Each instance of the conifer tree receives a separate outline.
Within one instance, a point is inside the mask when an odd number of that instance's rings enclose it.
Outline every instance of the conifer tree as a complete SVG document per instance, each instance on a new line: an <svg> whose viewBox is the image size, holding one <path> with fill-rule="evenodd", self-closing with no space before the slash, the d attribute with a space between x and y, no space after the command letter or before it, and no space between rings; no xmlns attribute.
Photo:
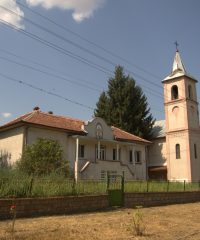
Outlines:
<svg viewBox="0 0 200 240"><path fill-rule="evenodd" d="M128 75L124 75L124 71L122 66L116 66L114 74L114 77L110 78L108 82L108 90L103 92L102 92L96 105L96 108L94 113L96 117L102 117L106 121L108 125L112 125L120 128L133 134L149 139L151 136L151 130L155 120L154 121L153 117L150 112L150 108L148 106L147 99L142 90L136 83L134 79Z"/></svg>

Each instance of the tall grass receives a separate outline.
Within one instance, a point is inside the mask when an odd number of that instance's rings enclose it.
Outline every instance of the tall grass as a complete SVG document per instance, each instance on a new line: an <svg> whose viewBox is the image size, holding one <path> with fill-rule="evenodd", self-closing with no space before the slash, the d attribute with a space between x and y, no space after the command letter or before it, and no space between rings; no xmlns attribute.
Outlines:
<svg viewBox="0 0 200 240"><path fill-rule="evenodd" d="M0 170L0 198L13 197L41 197L60 196L79 195L102 194L107 193L107 181L95 180L81 180L75 183L73 179L68 179L63 175L53 174L46 176L34 177L23 173L16 170ZM196 191L200 190L200 184L198 183L181 182L153 181L125 181L124 186L124 192L155 192L192 191ZM120 188L121 186L120 182L116 182L112 181L109 185L109 189L113 189Z"/></svg>
<svg viewBox="0 0 200 240"><path fill-rule="evenodd" d="M73 179L69 179L62 175L53 174L46 176L35 177L24 174L16 170L2 171L1 169L0 174L0 198L11 197L39 197L62 196L77 195L100 194L105 194L107 190L107 185L106 181L82 180L75 183Z"/></svg>

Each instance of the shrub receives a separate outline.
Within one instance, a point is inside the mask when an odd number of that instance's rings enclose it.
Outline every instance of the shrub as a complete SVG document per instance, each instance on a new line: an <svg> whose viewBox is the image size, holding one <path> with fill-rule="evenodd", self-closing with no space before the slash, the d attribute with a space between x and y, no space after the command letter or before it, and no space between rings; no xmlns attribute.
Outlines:
<svg viewBox="0 0 200 240"><path fill-rule="evenodd" d="M17 168L22 171L29 174L38 175L47 175L53 172L62 173L66 174L64 175L69 175L69 170L67 162L63 157L63 151L58 141L46 139L38 139L36 142L31 145L27 146L24 151L21 158L17 163Z"/></svg>

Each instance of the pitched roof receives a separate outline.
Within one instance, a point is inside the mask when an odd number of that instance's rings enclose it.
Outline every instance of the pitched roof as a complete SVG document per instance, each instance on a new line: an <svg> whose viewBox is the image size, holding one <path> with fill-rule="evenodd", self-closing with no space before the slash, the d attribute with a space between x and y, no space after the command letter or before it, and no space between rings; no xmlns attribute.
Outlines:
<svg viewBox="0 0 200 240"><path fill-rule="evenodd" d="M166 82L165 81L173 79L178 77L185 76L186 76L192 79L197 82L197 81L194 77L187 73L186 69L182 61L179 51L177 50L175 54L174 60L173 62L172 71L170 75L165 78L162 82Z"/></svg>
<svg viewBox="0 0 200 240"><path fill-rule="evenodd" d="M151 142L137 136L129 133L120 129L116 127L113 126L111 127L116 140L126 141L137 142L145 143L150 144Z"/></svg>
<svg viewBox="0 0 200 240"><path fill-rule="evenodd" d="M156 121L152 129L152 138L158 138L165 137L166 135L166 131L165 133L166 129L165 120L158 120L160 121Z"/></svg>
<svg viewBox="0 0 200 240"><path fill-rule="evenodd" d="M25 114L4 125L0 126L0 131L6 130L7 128L11 127L15 127L19 125L20 124L31 124L59 129L62 130L76 134L81 134L86 135L87 133L84 129L84 127L85 121L77 119L67 117L59 116L53 114L41 112L40 110L35 110L33 111ZM146 140L134 135L124 131L116 127L112 126L111 128L115 139L120 141L124 141L137 142L149 144L150 142Z"/></svg>
<svg viewBox="0 0 200 240"><path fill-rule="evenodd" d="M52 114L42 112L38 110L34 110L36 111L31 112L19 117L16 119L2 126L0 126L0 130L8 127L13 126L20 123L28 123L33 124L50 127L64 130L73 132L85 134L85 132L82 127L84 123L84 121L67 117L59 116Z"/></svg>

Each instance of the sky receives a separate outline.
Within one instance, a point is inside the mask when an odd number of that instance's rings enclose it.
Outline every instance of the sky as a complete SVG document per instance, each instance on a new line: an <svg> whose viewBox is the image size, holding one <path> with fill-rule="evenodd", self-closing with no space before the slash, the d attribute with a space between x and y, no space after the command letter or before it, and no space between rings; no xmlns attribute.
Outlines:
<svg viewBox="0 0 200 240"><path fill-rule="evenodd" d="M176 49L174 42L179 42L178 47L187 72L200 81L200 30L199 26L200 18L200 0L194 0L89 0L0 0L0 82L1 86L0 103L0 125L32 110L36 105L44 112L52 111L57 115L68 116L84 120L88 120L92 118L100 93L107 90L107 82L113 75L116 64L123 66L125 73L133 77L138 85L141 86L147 98L152 115L158 120L164 119L163 88L161 81L170 74ZM197 83L197 95L200 100L200 87Z"/></svg>

